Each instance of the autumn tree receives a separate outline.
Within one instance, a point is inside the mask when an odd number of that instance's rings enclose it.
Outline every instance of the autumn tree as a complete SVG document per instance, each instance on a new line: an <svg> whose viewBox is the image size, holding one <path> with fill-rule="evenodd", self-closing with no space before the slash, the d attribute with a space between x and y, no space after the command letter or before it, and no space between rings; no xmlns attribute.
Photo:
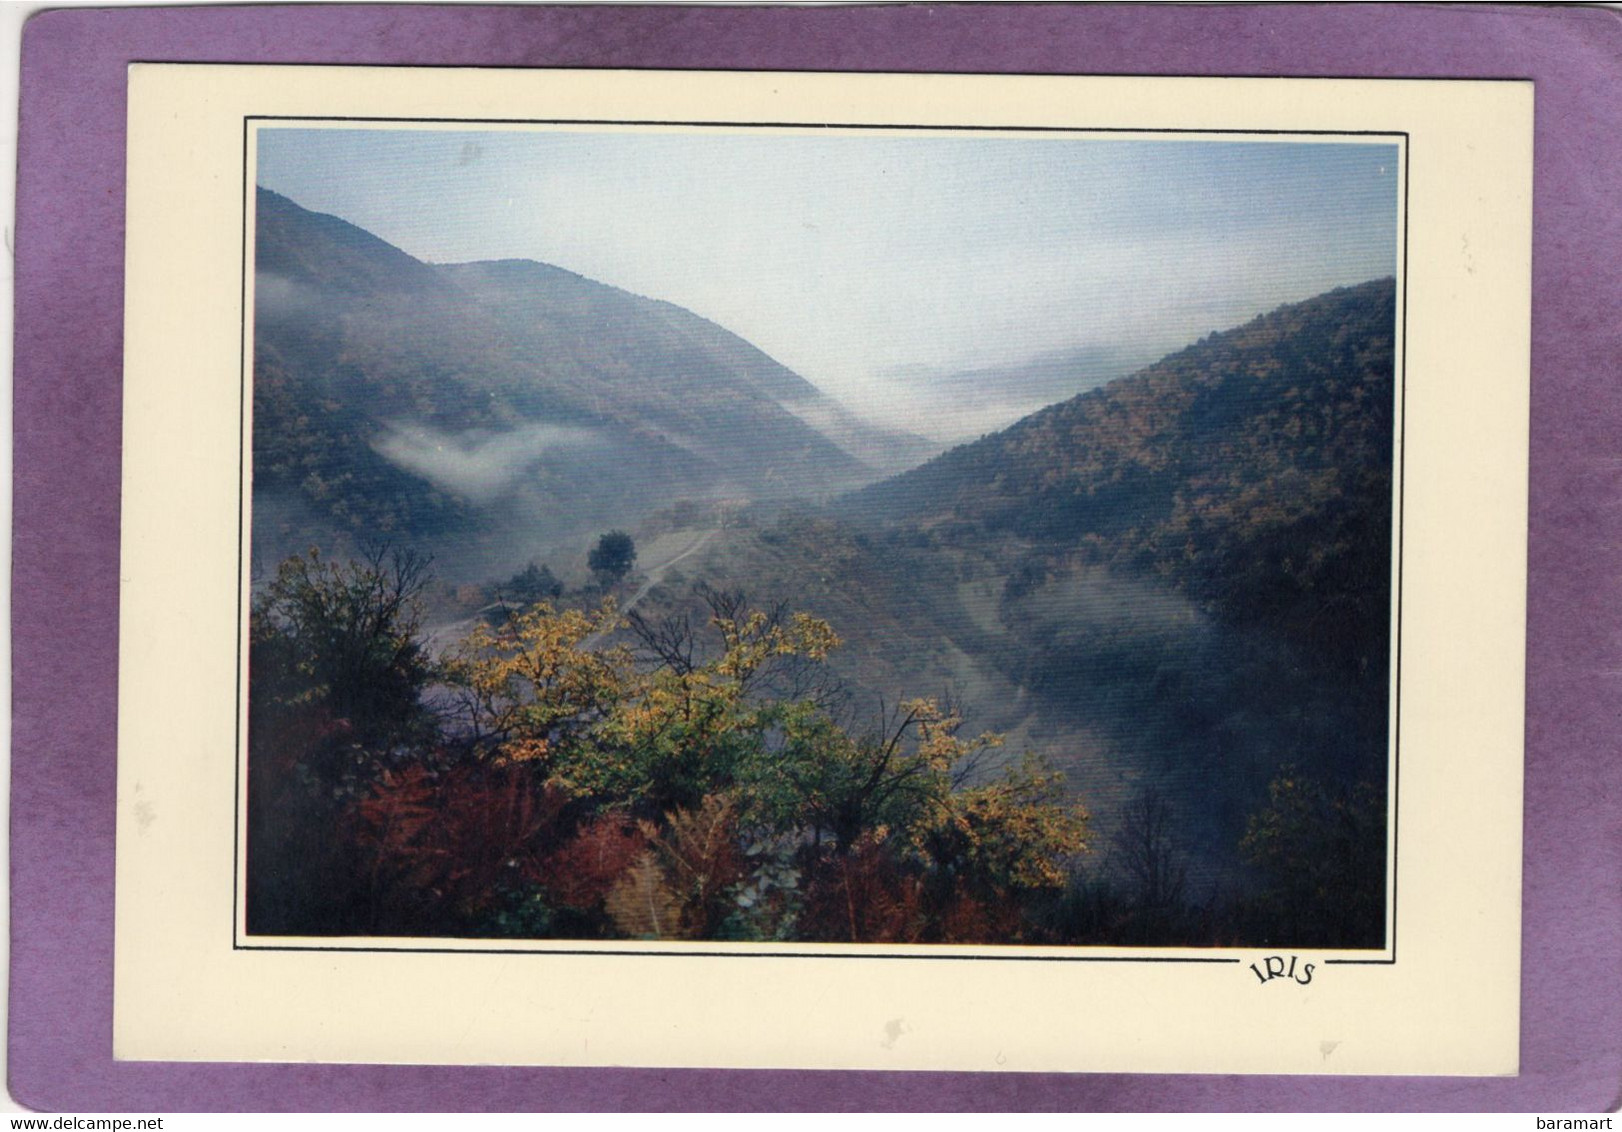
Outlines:
<svg viewBox="0 0 1622 1132"><path fill-rule="evenodd" d="M739 654L730 666L740 697L754 701L807 702L824 709L844 704L848 697L843 683L825 661L841 642L826 624L797 613L782 599L754 605L742 589L716 588L701 580L692 585L692 592L703 612L680 611L654 620L635 610L625 618L641 661L653 668L667 668L681 676L720 659L727 651L744 645L758 653L750 658ZM782 647L795 639L797 630L809 624L820 624L827 632L818 647Z"/></svg>
<svg viewBox="0 0 1622 1132"><path fill-rule="evenodd" d="M1000 738L989 733L971 738L961 737L962 715L930 698L904 702L870 729L853 733L811 703L785 704L774 711L772 721L781 733L780 746L747 784L759 807L780 826L806 828L819 841L824 832L831 835L837 852L846 853L864 833L882 826L907 829L938 799L952 790L954 773L967 771L981 753L1001 744Z"/></svg>
<svg viewBox="0 0 1622 1132"><path fill-rule="evenodd" d="M250 623L252 657L259 667L256 686L271 698L320 706L353 744L376 752L417 735L426 716L419 699L433 669L421 639L421 598L428 579L428 559L413 551L377 546L368 549L362 559L341 564L323 559L317 550L285 560L252 609Z"/></svg>
<svg viewBox="0 0 1622 1132"><path fill-rule="evenodd" d="M436 725L421 700L433 668L420 639L420 598L427 580L427 560L411 552L373 547L359 561L332 563L315 551L287 559L253 603L250 614L248 723L248 918L250 930L283 934L320 934L345 928L357 900L353 846L341 837L341 814L385 762L430 741Z"/></svg>
<svg viewBox="0 0 1622 1132"><path fill-rule="evenodd" d="M509 762L535 762L546 772L568 785L572 766L588 760L601 741L605 725L633 689L636 678L628 651L621 647L597 647L619 622L611 598L598 611L555 610L547 602L533 605L498 627L480 623L451 653L445 663L446 680L461 697L467 740L477 755Z"/></svg>
<svg viewBox="0 0 1622 1132"><path fill-rule="evenodd" d="M641 641L659 653L659 663L645 677L636 696L610 724L622 759L601 784L658 812L695 807L709 794L736 790L766 755L767 730L773 721L776 702L769 694L774 674L802 663L820 664L840 641L825 621L779 607L752 608L740 594L703 589L711 613L707 630L714 643L707 649L672 632L655 643L642 622Z"/></svg>
<svg viewBox="0 0 1622 1132"><path fill-rule="evenodd" d="M1293 946L1379 947L1383 944L1385 925L1386 830L1384 797L1372 785L1337 786L1285 766L1269 786L1268 804L1250 818L1240 849L1262 878L1262 891L1253 911L1262 942Z"/></svg>
<svg viewBox="0 0 1622 1132"><path fill-rule="evenodd" d="M1063 794L1063 775L1028 757L987 782L935 795L922 824L912 833L913 842L961 886L991 898L1012 892L1061 889L1067 881L1066 862L1086 848L1086 811Z"/></svg>
<svg viewBox="0 0 1622 1132"><path fill-rule="evenodd" d="M904 702L876 728L854 734L808 703L786 705L771 715L782 738L766 759L747 765L740 785L747 805L767 827L797 832L810 840L803 857L808 879L805 929L815 938L856 941L1006 941L1021 937L1027 901L1063 890L1069 862L1087 848L1085 810L1064 796L1062 776L1027 758L988 774L981 758L1002 744L996 734L963 735L961 713L930 698Z"/></svg>

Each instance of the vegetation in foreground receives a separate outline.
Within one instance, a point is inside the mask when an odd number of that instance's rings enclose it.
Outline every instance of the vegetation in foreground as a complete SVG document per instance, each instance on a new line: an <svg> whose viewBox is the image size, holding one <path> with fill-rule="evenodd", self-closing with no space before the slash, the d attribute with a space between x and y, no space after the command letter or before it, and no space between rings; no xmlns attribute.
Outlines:
<svg viewBox="0 0 1622 1132"><path fill-rule="evenodd" d="M440 661L424 646L420 597L431 580L422 558L377 550L358 562L332 563L314 553L285 560L252 612L248 830L248 927L251 934L603 939L1036 944L1259 944L1378 947L1383 931L1383 811L1376 798L1283 773L1268 807L1251 820L1243 849L1257 871L1251 891L1191 899L1184 883L1172 811L1150 792L1140 798L1103 851L1089 843L1087 813L1045 765L1008 756L995 734L968 735L958 707L929 698L900 700L869 722L853 717L825 661L841 642L829 623L776 604L753 606L739 593L696 586L707 618L618 616L611 577L600 577L591 602L565 601L548 574L541 599L477 627Z"/></svg>

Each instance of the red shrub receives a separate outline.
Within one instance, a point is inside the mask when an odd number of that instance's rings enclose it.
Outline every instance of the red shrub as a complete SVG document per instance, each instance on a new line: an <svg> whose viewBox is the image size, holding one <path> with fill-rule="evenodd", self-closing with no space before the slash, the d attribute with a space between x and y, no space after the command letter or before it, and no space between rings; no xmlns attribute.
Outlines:
<svg viewBox="0 0 1622 1132"><path fill-rule="evenodd" d="M373 895L387 902L450 902L458 913L477 913L490 907L508 878L534 882L543 872L540 861L568 799L553 787L536 785L535 776L521 764L500 766L468 762L437 771L417 763L384 772L352 810L356 840L371 857Z"/></svg>
<svg viewBox="0 0 1622 1132"><path fill-rule="evenodd" d="M802 937L827 942L918 942L928 925L922 907L923 882L896 862L883 845L864 836L846 854L823 857L813 871L800 921Z"/></svg>
<svg viewBox="0 0 1622 1132"><path fill-rule="evenodd" d="M616 817L604 815L585 825L575 837L547 856L540 864L534 877L555 904L585 912L598 908L609 892L647 846L647 838L640 830Z"/></svg>

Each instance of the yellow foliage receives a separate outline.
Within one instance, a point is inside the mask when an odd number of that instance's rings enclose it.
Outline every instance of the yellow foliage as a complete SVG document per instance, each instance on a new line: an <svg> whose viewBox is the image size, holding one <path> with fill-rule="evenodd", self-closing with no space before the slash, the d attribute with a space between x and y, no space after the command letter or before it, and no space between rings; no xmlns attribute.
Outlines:
<svg viewBox="0 0 1622 1132"><path fill-rule="evenodd" d="M552 761L559 738L569 737L577 742L635 692L638 681L629 651L621 647L599 649L590 646L619 623L612 599L594 614L575 610L556 611L544 602L514 616L500 629L481 624L456 648L446 665L449 680L465 692L483 752L514 761Z"/></svg>
<svg viewBox="0 0 1622 1132"><path fill-rule="evenodd" d="M968 740L957 737L963 721L960 711L944 711L935 698L922 698L903 702L901 708L904 716L917 728L918 738L916 757L933 770L944 772L982 751L1003 745L1003 737L990 731Z"/></svg>
<svg viewBox="0 0 1622 1132"><path fill-rule="evenodd" d="M1063 801L1062 773L1043 770L1030 760L991 783L936 795L914 837L914 844L932 858L965 861L991 883L1019 888L1056 888L1066 884L1066 861L1087 848L1087 812L1078 804Z"/></svg>
<svg viewBox="0 0 1622 1132"><path fill-rule="evenodd" d="M713 618L712 623L722 636L725 651L714 670L721 675L745 680L771 658L796 656L819 662L842 643L827 622L803 613L795 613L786 625L775 623L764 611L754 610L741 620L720 616Z"/></svg>
<svg viewBox="0 0 1622 1132"><path fill-rule="evenodd" d="M550 744L543 738L515 738L502 746L500 757L511 762L545 761L550 753Z"/></svg>
<svg viewBox="0 0 1622 1132"><path fill-rule="evenodd" d="M620 882L609 893L605 902L606 909L619 930L630 937L645 939L665 939L682 938L685 934L681 914L681 900L671 889L664 872L652 850L640 854Z"/></svg>
<svg viewBox="0 0 1622 1132"><path fill-rule="evenodd" d="M603 906L620 931L641 938L710 937L734 910L729 895L749 874L739 828L767 829L788 837L832 832L844 861L863 844L957 876L980 894L1061 887L1070 858L1086 849L1086 813L1065 800L1060 776L1030 762L981 785L958 787L977 757L1003 743L997 734L964 735L962 712L931 697L903 701L876 734L852 735L813 702L773 703L757 677L782 657L821 662L840 641L828 623L813 617L727 607L711 620L723 646L718 658L701 665L668 664L639 673L627 648L602 644L620 623L612 603L593 613L534 605L499 628L479 626L453 655L447 668L469 701L483 753L500 762L537 764L549 785L577 798L664 816L639 825L648 846L609 892Z"/></svg>

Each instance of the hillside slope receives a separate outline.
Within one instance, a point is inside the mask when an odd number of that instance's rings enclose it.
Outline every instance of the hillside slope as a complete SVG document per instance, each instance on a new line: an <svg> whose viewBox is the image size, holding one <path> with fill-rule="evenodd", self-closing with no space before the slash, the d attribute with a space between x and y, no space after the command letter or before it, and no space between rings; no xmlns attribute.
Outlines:
<svg viewBox="0 0 1622 1132"><path fill-rule="evenodd" d="M342 220L308 211L281 196L260 189L257 210L254 408L255 537L266 555L345 537L386 537L466 548L521 532L531 544L625 520L682 496L772 497L836 492L882 474L849 449L927 455L915 439L868 428L804 380L735 335L677 306L645 299L547 265L520 260L435 267Z"/></svg>
<svg viewBox="0 0 1622 1132"><path fill-rule="evenodd" d="M1234 330L1215 334L1133 375L1039 411L1001 432L952 450L915 470L859 491L847 502L852 513L915 525L948 539L1000 534L1028 540L1034 547L1015 591L1078 563L1100 564L1154 577L1233 621L1266 626L1383 685L1391 554L1394 282L1386 279L1336 291L1274 311Z"/></svg>
<svg viewBox="0 0 1622 1132"><path fill-rule="evenodd" d="M1034 750L1056 766L1093 813L1099 845L1107 846L1148 790L1171 809L1193 882L1203 891L1247 881L1239 843L1276 777L1289 774L1378 792L1386 777L1391 563L1394 285L1389 279L1330 293L1217 334L1137 373L1049 408L899 477L870 486L816 514L764 514L730 529L681 567L686 577L782 599L827 619L847 642L833 661L861 707L924 692L957 698L980 725L1009 734L1008 751ZM674 583L652 597L649 609L694 610Z"/></svg>

